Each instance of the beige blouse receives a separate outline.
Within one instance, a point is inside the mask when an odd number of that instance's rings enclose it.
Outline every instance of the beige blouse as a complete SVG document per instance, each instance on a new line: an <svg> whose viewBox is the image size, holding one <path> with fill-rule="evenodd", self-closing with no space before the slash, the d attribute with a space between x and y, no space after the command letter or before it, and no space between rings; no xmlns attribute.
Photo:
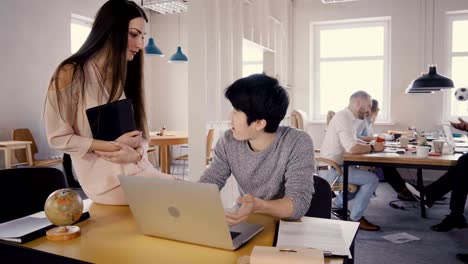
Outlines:
<svg viewBox="0 0 468 264"><path fill-rule="evenodd" d="M45 123L47 138L51 147L64 152L70 154L76 175L84 191L93 202L108 204L128 204L120 185L117 175L136 175L165 177L165 175L156 170L148 160L146 152L148 144L144 144L144 155L140 162L136 163L121 164L113 163L99 157L93 153L88 152L93 140L92 133L86 115L86 109L107 103L109 95L103 84L99 71L95 63L91 60L84 65L85 78L84 93L80 92L82 79L71 84L72 69L67 67L58 74L60 89L56 91L54 82L52 81L48 90L45 108ZM66 120L62 119L58 111L56 100L57 92L67 94L61 104L64 106L62 110ZM125 99L124 93L120 99Z"/></svg>

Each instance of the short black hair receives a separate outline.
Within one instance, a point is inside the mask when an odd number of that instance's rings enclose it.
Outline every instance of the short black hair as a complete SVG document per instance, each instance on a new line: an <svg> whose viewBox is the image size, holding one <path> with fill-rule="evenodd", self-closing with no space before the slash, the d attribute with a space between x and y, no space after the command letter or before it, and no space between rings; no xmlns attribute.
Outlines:
<svg viewBox="0 0 468 264"><path fill-rule="evenodd" d="M268 76L264 74L254 74L247 77L237 80L225 90L225 96L236 110L244 112L247 117L247 121L248 125L257 120L266 120L265 132L274 134L285 115L289 104L289 98L286 91L279 83L277 79Z"/></svg>

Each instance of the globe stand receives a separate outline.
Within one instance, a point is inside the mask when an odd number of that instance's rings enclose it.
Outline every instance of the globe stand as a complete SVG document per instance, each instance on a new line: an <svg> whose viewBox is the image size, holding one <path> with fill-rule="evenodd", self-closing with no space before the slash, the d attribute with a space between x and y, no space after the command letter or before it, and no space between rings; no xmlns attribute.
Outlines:
<svg viewBox="0 0 468 264"><path fill-rule="evenodd" d="M80 227L76 226L60 226L51 229L46 232L47 238L48 240L57 241L61 241L70 240L79 236L80 236Z"/></svg>

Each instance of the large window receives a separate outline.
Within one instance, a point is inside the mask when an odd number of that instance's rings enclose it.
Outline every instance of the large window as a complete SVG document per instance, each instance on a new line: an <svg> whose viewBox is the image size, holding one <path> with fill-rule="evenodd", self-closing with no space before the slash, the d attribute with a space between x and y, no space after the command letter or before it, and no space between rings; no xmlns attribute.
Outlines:
<svg viewBox="0 0 468 264"><path fill-rule="evenodd" d="M71 38L71 53L73 54L77 51L78 51L86 39L89 34L91 30L92 23L92 19L78 15L74 14L72 14L70 26Z"/></svg>
<svg viewBox="0 0 468 264"><path fill-rule="evenodd" d="M449 23L451 35L449 49L450 47L449 53L450 67L451 77L454 82L456 88L448 91L449 120L453 120L457 117L468 117L468 101L457 101L454 96L455 90L460 87L468 87L468 76L467 72L468 66L468 13L463 14L449 15Z"/></svg>
<svg viewBox="0 0 468 264"><path fill-rule="evenodd" d="M311 86L312 104L310 109L313 114L314 120L325 120L328 110L339 111L348 105L350 95L356 91L363 90L379 101L381 110L377 120L384 121L389 121L389 68L390 18L384 18L371 20L311 23L311 53L312 57L311 74Z"/></svg>
<svg viewBox="0 0 468 264"><path fill-rule="evenodd" d="M262 73L264 69L263 68L263 51L264 53L263 47L251 41L245 39L243 40L242 59L242 78L256 73Z"/></svg>

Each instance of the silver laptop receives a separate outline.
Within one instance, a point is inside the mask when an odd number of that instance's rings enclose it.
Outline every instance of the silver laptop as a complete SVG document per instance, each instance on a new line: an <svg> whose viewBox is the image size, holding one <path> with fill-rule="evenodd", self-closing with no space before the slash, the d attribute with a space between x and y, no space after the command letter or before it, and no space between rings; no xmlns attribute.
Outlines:
<svg viewBox="0 0 468 264"><path fill-rule="evenodd" d="M155 177L129 176L119 176L120 183L127 197L130 208L141 232L147 235L231 250L235 250L263 230L263 225L244 223L229 227L224 215L224 209L221 202L219 191L216 185L212 184L160 179Z"/></svg>
<svg viewBox="0 0 468 264"><path fill-rule="evenodd" d="M455 144L451 127L450 125L443 125L444 132L446 139L447 144L449 144L451 146L455 146Z"/></svg>

